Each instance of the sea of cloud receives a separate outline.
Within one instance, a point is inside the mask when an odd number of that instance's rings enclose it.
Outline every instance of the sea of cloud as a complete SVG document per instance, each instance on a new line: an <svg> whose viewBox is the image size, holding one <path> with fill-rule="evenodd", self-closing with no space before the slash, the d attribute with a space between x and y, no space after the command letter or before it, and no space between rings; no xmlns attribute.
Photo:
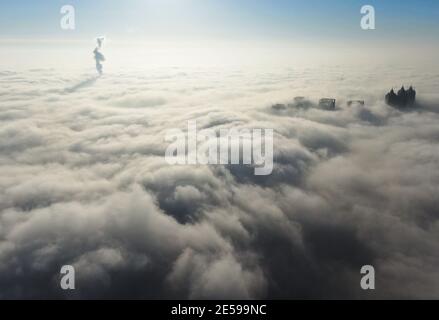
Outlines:
<svg viewBox="0 0 439 320"><path fill-rule="evenodd" d="M66 74L54 68L13 70L3 67L0 75L0 298L375 298L439 298L439 98L439 73L435 70L383 66L356 68L333 65L316 67L258 69L207 67L160 67L141 70L113 70L97 78L92 70ZM172 166L165 162L166 132L173 128L186 128L188 120L197 120L199 128L271 128L275 130L273 175L256 178L252 168L240 166ZM386 106L382 99L386 91L401 84L417 86L419 99L416 110L404 112ZM321 96L338 98L338 108L331 112L312 107L274 110L272 104L291 102L295 96L305 96L316 102ZM62 291L59 286L61 265L74 265L76 272L76 291ZM376 267L376 291L366 292L360 289L360 269L364 264ZM365 99L366 106L346 106L346 100Z"/></svg>

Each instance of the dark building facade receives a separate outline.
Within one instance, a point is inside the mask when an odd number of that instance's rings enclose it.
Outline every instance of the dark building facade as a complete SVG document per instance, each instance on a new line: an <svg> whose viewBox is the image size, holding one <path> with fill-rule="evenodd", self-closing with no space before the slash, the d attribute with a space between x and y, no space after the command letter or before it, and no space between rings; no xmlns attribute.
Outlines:
<svg viewBox="0 0 439 320"><path fill-rule="evenodd" d="M391 106L396 107L402 108L413 105L415 103L416 99L416 92L411 85L408 90L405 90L404 86L398 91L397 95L393 89L386 95L385 99L387 104Z"/></svg>

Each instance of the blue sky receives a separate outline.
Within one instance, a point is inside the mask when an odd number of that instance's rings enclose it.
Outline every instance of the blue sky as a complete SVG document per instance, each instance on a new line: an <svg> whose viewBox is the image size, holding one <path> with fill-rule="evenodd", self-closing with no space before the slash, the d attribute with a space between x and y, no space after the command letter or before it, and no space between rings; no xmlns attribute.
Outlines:
<svg viewBox="0 0 439 320"><path fill-rule="evenodd" d="M335 41L404 41L417 38L428 42L437 41L439 34L439 1L435 0L406 1L386 0L309 0L305 1L289 0L99 0L0 0L0 38L82 38L103 34L116 38L127 38L184 39L195 38L218 39L285 40L299 39ZM365 32L360 29L360 7L366 4L375 5L377 17L377 31ZM77 30L73 31L64 31L59 27L60 9L63 4L75 5Z"/></svg>

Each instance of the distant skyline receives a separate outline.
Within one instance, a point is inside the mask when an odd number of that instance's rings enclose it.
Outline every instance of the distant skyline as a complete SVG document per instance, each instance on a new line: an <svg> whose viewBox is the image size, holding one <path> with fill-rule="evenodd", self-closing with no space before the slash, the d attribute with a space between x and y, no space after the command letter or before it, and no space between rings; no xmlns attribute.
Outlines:
<svg viewBox="0 0 439 320"><path fill-rule="evenodd" d="M315 41L343 43L353 41L371 43L403 43L410 40L434 44L439 34L439 2L434 0L409 1L383 0L355 0L351 1L337 0L330 1L318 0L301 1L291 0L279 0L275 1L261 0L129 0L125 1L105 0L76 1L47 0L37 1L28 0L2 1L0 8L0 39L87 39L95 35L105 34L114 39L166 40L179 41L199 40L218 41L278 41L282 42L295 41L310 42ZM376 21L377 29L373 31L365 31L360 28L360 8L364 5L373 5L376 10ZM61 17L60 8L68 3L76 8L76 30L72 31L61 30L59 23Z"/></svg>

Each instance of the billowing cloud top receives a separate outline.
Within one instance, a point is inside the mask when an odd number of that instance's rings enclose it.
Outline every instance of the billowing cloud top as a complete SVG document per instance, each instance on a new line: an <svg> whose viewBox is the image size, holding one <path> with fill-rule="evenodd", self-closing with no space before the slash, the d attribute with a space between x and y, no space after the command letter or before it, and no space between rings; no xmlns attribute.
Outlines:
<svg viewBox="0 0 439 320"><path fill-rule="evenodd" d="M269 71L225 70L213 68L161 68L131 72L110 72L97 80L92 73L69 79L54 69L0 70L0 298L378 298L439 298L439 143L439 98L436 94L439 81L438 72L387 68L361 70L338 67L334 68L273 69ZM166 131L171 128L185 128L187 120L195 120L204 128L275 128L275 162L273 175L255 178L252 170L238 166L170 166L164 160ZM404 113L383 104L383 95L392 85L416 84L419 95L419 110ZM272 104L290 102L293 97L303 95L314 101L323 96L333 96L338 99L338 108L333 112L310 108L271 109ZM78 284L74 293L59 289L59 271L62 265L74 265ZM376 266L377 290L371 293L360 290L360 268L366 264ZM366 106L345 106L348 99L365 99Z"/></svg>

